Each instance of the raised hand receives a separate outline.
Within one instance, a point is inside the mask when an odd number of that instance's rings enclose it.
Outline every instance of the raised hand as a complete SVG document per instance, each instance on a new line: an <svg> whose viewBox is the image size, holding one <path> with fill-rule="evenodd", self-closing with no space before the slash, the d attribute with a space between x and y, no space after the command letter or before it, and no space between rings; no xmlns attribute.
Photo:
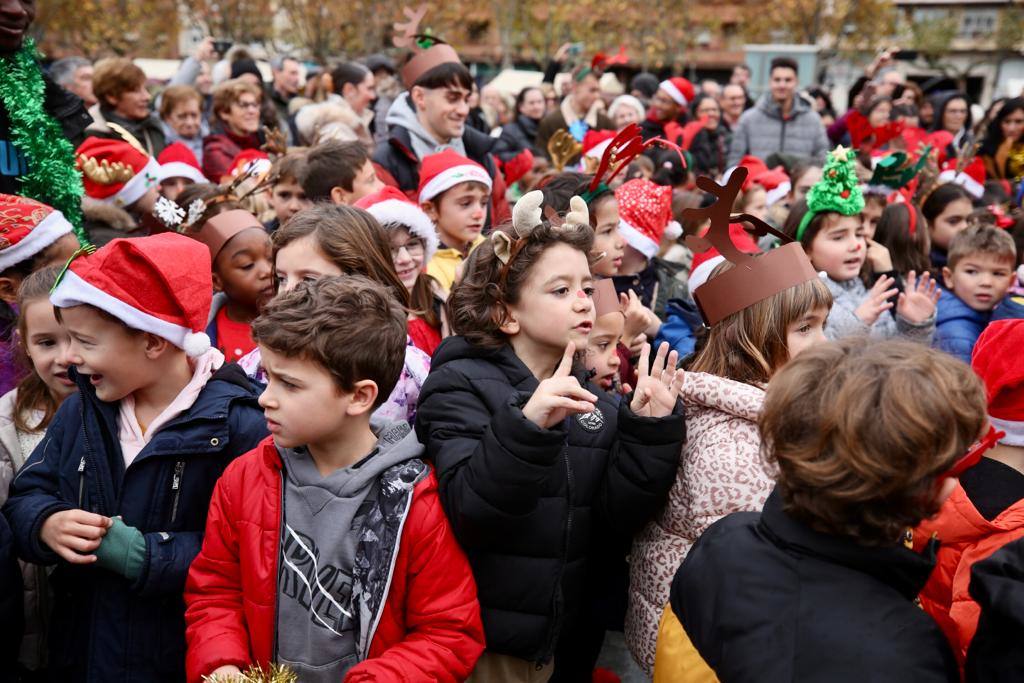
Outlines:
<svg viewBox="0 0 1024 683"><path fill-rule="evenodd" d="M916 324L922 323L929 319L935 312L940 293L936 282L927 271L917 278L915 271L910 271L906 280L906 290L899 295L896 311L899 315L909 322Z"/></svg>
<svg viewBox="0 0 1024 683"><path fill-rule="evenodd" d="M894 278L887 276L882 276L868 292L867 298L853 313L866 325L872 327L882 313L892 308L893 304L889 299L899 291L891 286L896 282Z"/></svg>
<svg viewBox="0 0 1024 683"><path fill-rule="evenodd" d="M873 272L877 273L890 272L893 268L889 250L883 245L873 240L869 239L867 242L867 249L866 253L867 259L871 266Z"/></svg>
<svg viewBox="0 0 1024 683"><path fill-rule="evenodd" d="M576 378L570 374L576 345L571 341L567 346L562 359L552 376L542 381L522 409L524 416L541 428L548 429L564 420L567 415L593 412L598 397L582 387Z"/></svg>
<svg viewBox="0 0 1024 683"><path fill-rule="evenodd" d="M678 354L674 349L670 354L668 342L663 342L659 347L653 363L650 363L650 344L645 344L642 349L637 369L638 381L630 407L635 414L647 417L664 417L672 413L684 379L684 370L676 369Z"/></svg>
<svg viewBox="0 0 1024 683"><path fill-rule="evenodd" d="M98 548L112 522L110 518L77 509L55 512L45 520L40 531L40 539L60 557L73 564L87 564L96 562L96 555L89 554Z"/></svg>

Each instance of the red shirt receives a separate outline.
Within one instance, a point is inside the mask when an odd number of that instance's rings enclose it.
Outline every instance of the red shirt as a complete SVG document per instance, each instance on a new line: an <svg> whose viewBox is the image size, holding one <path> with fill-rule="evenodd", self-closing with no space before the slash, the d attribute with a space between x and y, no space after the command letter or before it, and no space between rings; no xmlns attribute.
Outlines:
<svg viewBox="0 0 1024 683"><path fill-rule="evenodd" d="M216 325L217 348L223 352L226 362L234 362L254 349L256 345L252 338L250 324L233 321L226 315L226 308L222 307L218 312L215 319Z"/></svg>
<svg viewBox="0 0 1024 683"><path fill-rule="evenodd" d="M432 356L437 347L441 341L441 334L439 330L431 326L424 320L418 317L413 317L408 322L407 327L409 336L415 346L425 352L428 356Z"/></svg>

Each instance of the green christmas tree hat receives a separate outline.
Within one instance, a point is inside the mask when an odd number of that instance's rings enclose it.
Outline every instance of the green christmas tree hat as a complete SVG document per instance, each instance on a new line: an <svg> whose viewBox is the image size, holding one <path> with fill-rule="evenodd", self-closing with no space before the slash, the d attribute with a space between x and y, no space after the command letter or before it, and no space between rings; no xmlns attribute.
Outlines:
<svg viewBox="0 0 1024 683"><path fill-rule="evenodd" d="M800 241L814 216L823 212L834 212L849 216L858 215L864 208L865 202L855 171L853 151L846 149L841 145L830 153L822 172L822 179L811 188L807 195L808 212L803 216L796 233L796 240Z"/></svg>

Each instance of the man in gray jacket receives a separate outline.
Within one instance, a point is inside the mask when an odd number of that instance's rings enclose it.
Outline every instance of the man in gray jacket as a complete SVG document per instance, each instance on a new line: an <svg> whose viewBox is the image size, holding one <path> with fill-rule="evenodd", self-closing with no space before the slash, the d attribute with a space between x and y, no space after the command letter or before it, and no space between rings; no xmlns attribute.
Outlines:
<svg viewBox="0 0 1024 683"><path fill-rule="evenodd" d="M756 106L743 113L733 134L728 159L728 166L735 166L745 154L765 159L775 152L809 158L817 164L823 164L829 145L824 126L818 114L812 110L810 104L797 95L797 63L789 57L777 57L771 61L770 78L770 92L762 96Z"/></svg>

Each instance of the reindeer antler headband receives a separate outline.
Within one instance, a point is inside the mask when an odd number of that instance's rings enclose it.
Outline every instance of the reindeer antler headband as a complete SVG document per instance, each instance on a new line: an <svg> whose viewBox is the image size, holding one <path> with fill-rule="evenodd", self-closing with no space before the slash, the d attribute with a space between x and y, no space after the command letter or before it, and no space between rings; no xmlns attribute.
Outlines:
<svg viewBox="0 0 1024 683"><path fill-rule="evenodd" d="M570 210L562 220L549 206L544 212L542 191L534 190L525 195L515 204L512 214L512 226L515 236L500 230L491 234L495 256L503 263L505 272L526 241L526 237L536 228L541 225L545 216L552 226L565 229L578 226L590 226L589 211L586 203L580 196L573 196L570 200Z"/></svg>
<svg viewBox="0 0 1024 683"><path fill-rule="evenodd" d="M658 137L643 141L639 125L634 123L629 125L617 134L607 146L588 189L582 198L587 202L591 201L598 195L610 190L611 182L635 159L653 146L661 146L678 153L685 169L687 165L682 149L677 145L663 138Z"/></svg>
<svg viewBox="0 0 1024 683"><path fill-rule="evenodd" d="M415 8L403 7L403 13L408 21L394 23L395 35L392 42L396 47L412 49L414 53L412 57L401 69L401 78L408 89L424 74L434 68L446 63L461 63L458 54L453 48L438 37L419 32L419 26L426 14L427 4L421 4Z"/></svg>

